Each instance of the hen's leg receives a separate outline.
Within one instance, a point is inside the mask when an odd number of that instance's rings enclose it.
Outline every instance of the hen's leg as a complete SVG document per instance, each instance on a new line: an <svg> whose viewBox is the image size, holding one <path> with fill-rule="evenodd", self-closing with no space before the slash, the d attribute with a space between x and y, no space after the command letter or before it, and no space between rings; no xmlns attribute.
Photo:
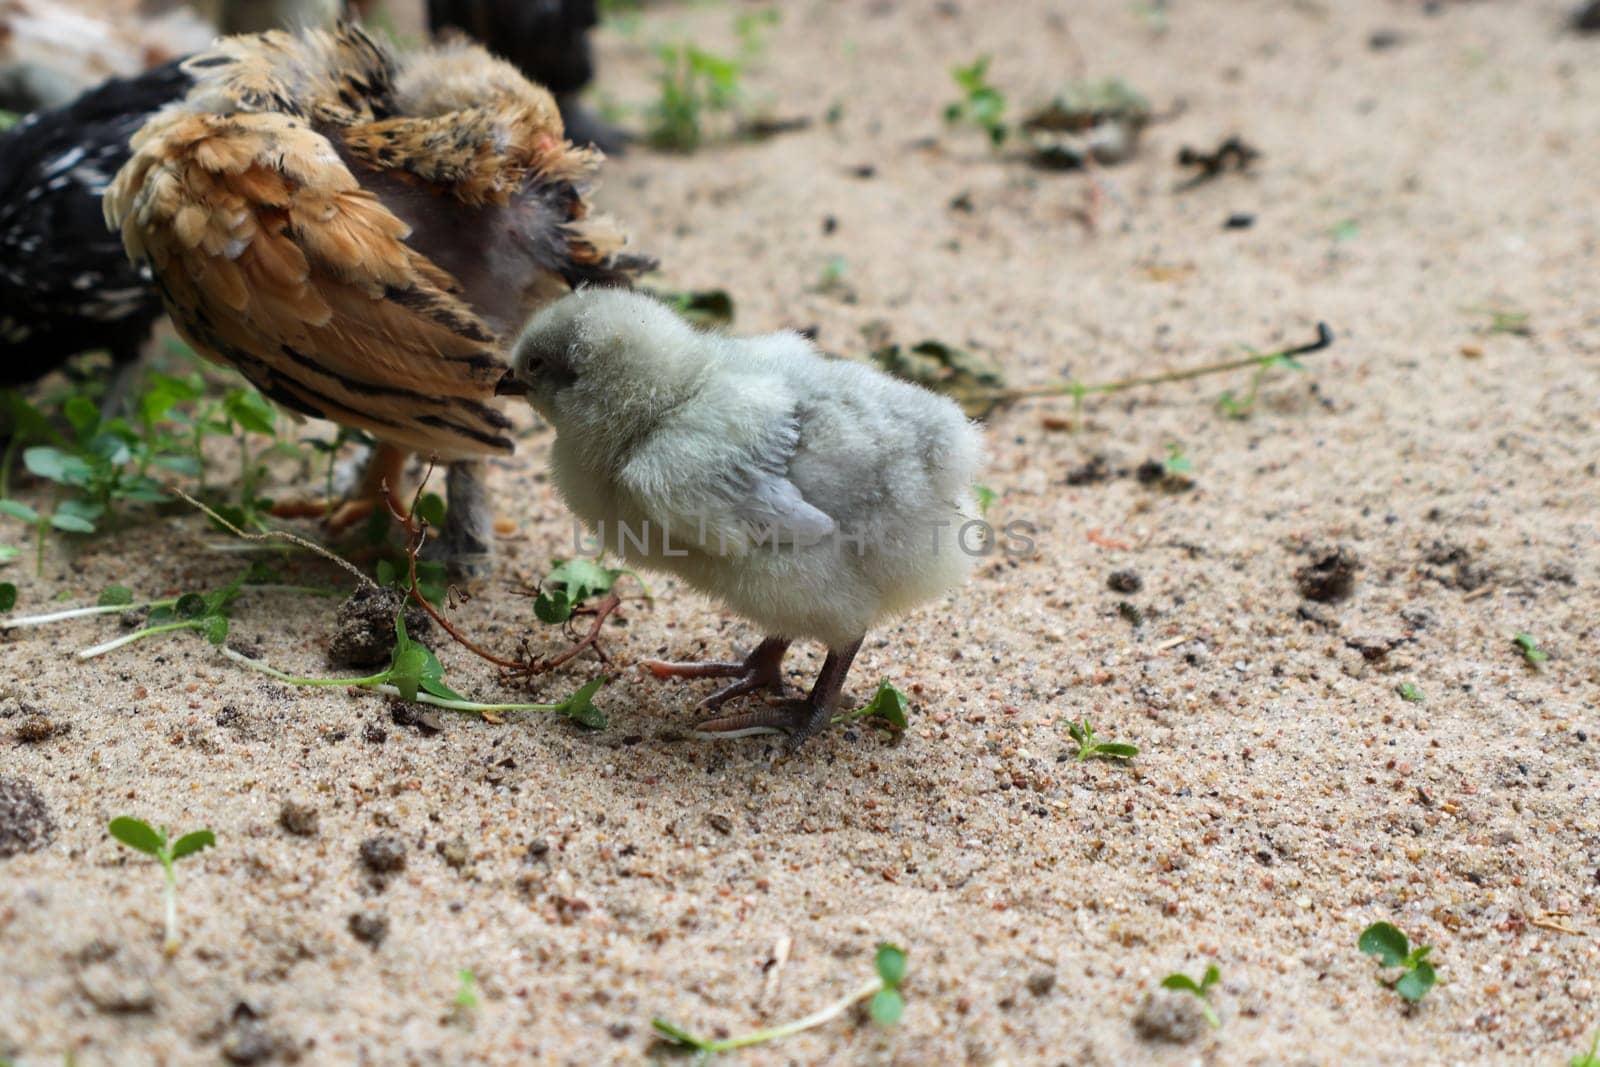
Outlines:
<svg viewBox="0 0 1600 1067"><path fill-rule="evenodd" d="M646 660L641 664L657 678L734 678L738 680L700 701L696 707L708 710L715 710L732 698L763 690L770 690L781 696L783 692L782 663L791 640L783 637L771 636L766 638L741 662L678 662Z"/></svg>
<svg viewBox="0 0 1600 1067"><path fill-rule="evenodd" d="M130 344L117 347L111 351L111 368L106 390L100 404L100 413L103 421L127 414L128 401L138 378L140 367L140 342L136 341Z"/></svg>
<svg viewBox="0 0 1600 1067"><path fill-rule="evenodd" d="M807 699L708 720L697 727L698 732L719 737L737 737L776 729L789 733L790 747L796 747L830 721L838 706L844 682L863 639L859 638L842 648L830 648L814 685Z"/></svg>
<svg viewBox="0 0 1600 1067"><path fill-rule="evenodd" d="M439 555L453 573L461 577L481 577L490 571L493 552L493 514L487 484L487 465L482 459L453 462L447 469L446 484L448 505Z"/></svg>
<svg viewBox="0 0 1600 1067"><path fill-rule="evenodd" d="M408 512L409 502L404 496L404 470L409 454L398 446L379 444L372 451L366 461L359 484L351 495L336 506L325 500L295 500L282 502L273 506L272 513L281 518L304 518L325 516L328 527L339 534L347 531L366 519L382 504L402 514Z"/></svg>

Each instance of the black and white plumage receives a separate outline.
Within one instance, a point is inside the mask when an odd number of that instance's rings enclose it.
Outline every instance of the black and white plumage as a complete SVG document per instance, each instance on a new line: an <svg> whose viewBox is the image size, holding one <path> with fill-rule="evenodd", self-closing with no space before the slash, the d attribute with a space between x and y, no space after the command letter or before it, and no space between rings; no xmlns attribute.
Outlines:
<svg viewBox="0 0 1600 1067"><path fill-rule="evenodd" d="M131 265L118 234L107 232L101 205L106 186L131 156L130 138L154 111L185 93L191 81L174 62L132 78L111 80L59 108L34 113L0 137L0 388L25 384L45 375L79 352L105 349L118 369L132 367L162 308L147 268Z"/></svg>

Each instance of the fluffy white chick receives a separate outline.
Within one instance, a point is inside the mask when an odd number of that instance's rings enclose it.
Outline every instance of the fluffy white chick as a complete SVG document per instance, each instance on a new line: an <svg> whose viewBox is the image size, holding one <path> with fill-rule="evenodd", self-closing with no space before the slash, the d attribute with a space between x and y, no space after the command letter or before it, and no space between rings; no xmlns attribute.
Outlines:
<svg viewBox="0 0 1600 1067"><path fill-rule="evenodd" d="M766 689L782 693L782 658L793 639L811 638L827 644L826 660L808 698L711 719L700 730L725 736L781 728L797 744L829 721L864 635L877 624L945 593L964 579L973 561L959 535L977 514L971 494L981 455L980 435L952 401L859 364L827 360L799 335L784 333L741 339L698 332L667 308L644 295L618 289L589 289L564 297L532 317L517 343L504 392L522 392L557 430L550 460L555 484L569 506L601 543L634 565L674 574L759 625L768 636L742 663L646 663L658 677L728 677L736 680L700 704L714 710L731 698Z"/></svg>

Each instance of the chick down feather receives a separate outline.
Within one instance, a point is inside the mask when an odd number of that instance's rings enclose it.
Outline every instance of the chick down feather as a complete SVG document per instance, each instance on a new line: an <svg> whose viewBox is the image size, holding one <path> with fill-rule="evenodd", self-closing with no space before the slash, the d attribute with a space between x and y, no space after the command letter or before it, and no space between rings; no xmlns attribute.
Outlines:
<svg viewBox="0 0 1600 1067"><path fill-rule="evenodd" d="M592 289L565 297L533 317L515 346L512 373L558 434L550 456L555 483L571 509L603 544L635 565L672 573L778 636L819 638L833 648L845 647L877 624L943 594L963 581L979 538L961 527L977 517L971 489L982 458L979 434L952 401L859 364L823 358L804 338L788 332L740 340L698 332L665 307L637 293Z"/></svg>

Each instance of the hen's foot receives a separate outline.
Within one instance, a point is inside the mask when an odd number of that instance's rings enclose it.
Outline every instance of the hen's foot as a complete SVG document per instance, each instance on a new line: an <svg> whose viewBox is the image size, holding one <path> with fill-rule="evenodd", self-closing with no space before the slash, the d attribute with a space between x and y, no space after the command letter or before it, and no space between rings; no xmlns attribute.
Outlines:
<svg viewBox="0 0 1600 1067"><path fill-rule="evenodd" d="M323 518L328 529L338 536L346 533L367 520L380 506L403 515L408 512L410 502L402 496L404 469L409 455L403 450L389 445L381 444L374 448L367 461L359 484L348 497L336 503L325 500L294 500L275 503L271 513L278 518Z"/></svg>
<svg viewBox="0 0 1600 1067"><path fill-rule="evenodd" d="M641 664L659 679L733 678L738 680L700 701L696 707L714 711L730 699L764 690L773 692L780 696L785 691L782 676L782 662L790 641L781 637L768 637L741 662L679 662L647 660Z"/></svg>

